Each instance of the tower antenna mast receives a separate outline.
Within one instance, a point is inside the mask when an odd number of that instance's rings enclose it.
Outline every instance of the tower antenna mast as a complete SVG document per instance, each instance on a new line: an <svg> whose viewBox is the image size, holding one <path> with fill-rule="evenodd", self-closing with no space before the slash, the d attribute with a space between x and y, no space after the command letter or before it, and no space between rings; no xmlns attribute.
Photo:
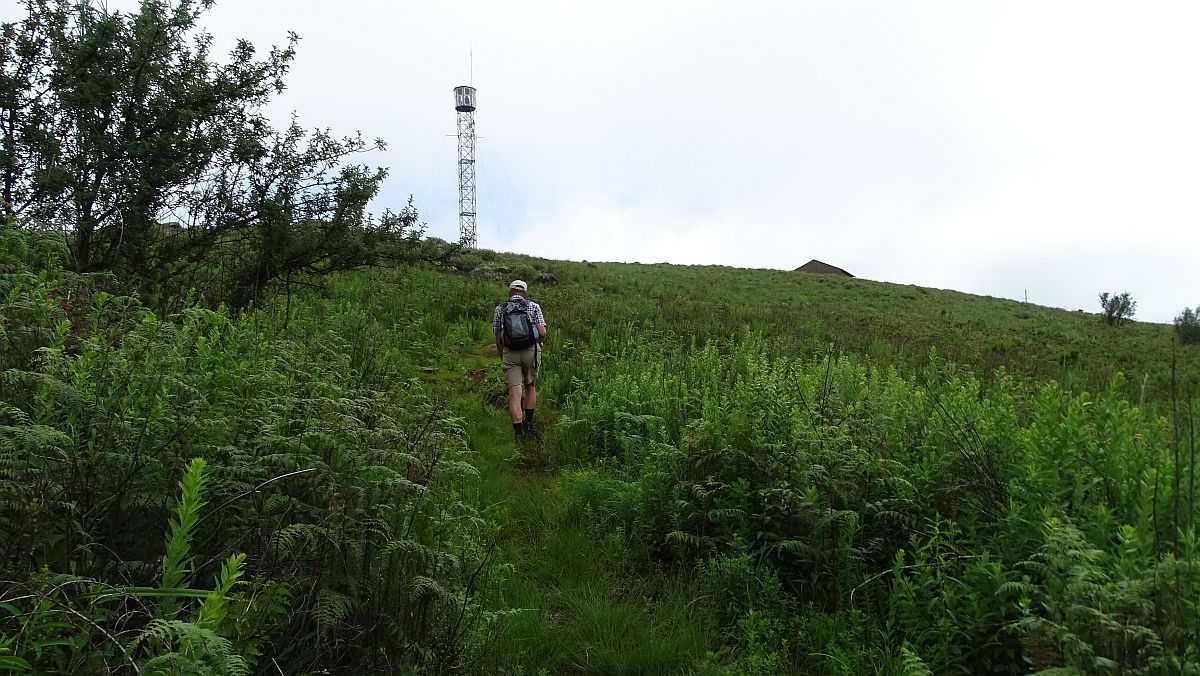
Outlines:
<svg viewBox="0 0 1200 676"><path fill-rule="evenodd" d="M459 216L460 234L459 243L466 248L477 248L476 228L476 188L475 155L476 138L475 125L476 91L474 86L459 86L454 89L457 115L459 179ZM471 76L473 80L473 56Z"/></svg>

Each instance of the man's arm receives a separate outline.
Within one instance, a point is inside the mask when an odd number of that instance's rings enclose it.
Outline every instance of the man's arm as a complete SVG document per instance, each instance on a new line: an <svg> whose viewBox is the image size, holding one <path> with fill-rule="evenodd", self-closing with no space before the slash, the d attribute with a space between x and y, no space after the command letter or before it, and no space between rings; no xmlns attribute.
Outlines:
<svg viewBox="0 0 1200 676"><path fill-rule="evenodd" d="M498 355L502 357L503 353L502 330L502 320L501 311L502 305L498 305L494 311L493 320L493 331L495 338L495 343Z"/></svg>
<svg viewBox="0 0 1200 676"><path fill-rule="evenodd" d="M533 311L531 319L532 319L538 333L538 343L541 344L545 343L547 335L547 330L545 320L540 305L533 303L532 305Z"/></svg>

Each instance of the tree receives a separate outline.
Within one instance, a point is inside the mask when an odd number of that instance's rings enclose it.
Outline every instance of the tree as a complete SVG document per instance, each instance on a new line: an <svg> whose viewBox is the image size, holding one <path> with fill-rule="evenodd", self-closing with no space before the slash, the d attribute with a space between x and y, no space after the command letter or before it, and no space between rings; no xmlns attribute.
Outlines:
<svg viewBox="0 0 1200 676"><path fill-rule="evenodd" d="M201 285L237 305L251 302L267 283L296 272L321 272L368 263L377 238L418 235L416 213L410 208L374 220L366 211L387 171L346 163L352 156L384 145L355 135L339 138L326 129L306 133L295 120L283 131L275 131L261 112L272 94L282 91L298 38L290 33L287 44L259 57L251 44L241 40L221 64L210 58L211 35L198 28L199 19L215 0L143 0L137 12L124 14L76 0L25 0L25 20L3 26L0 42L0 210L24 228L51 222L64 230L76 271L111 271L144 291L175 290ZM164 231L159 219L178 221L184 226L177 235Z"/></svg>
<svg viewBox="0 0 1200 676"><path fill-rule="evenodd" d="M1117 294L1111 294L1107 292L1103 292L1098 295L1102 311L1102 316L1109 325L1116 326L1133 317L1136 309L1136 303L1128 292Z"/></svg>
<svg viewBox="0 0 1200 676"><path fill-rule="evenodd" d="M1194 311L1190 308L1185 308L1174 320L1175 329L1181 343L1187 344L1196 343L1200 343L1200 306L1197 306Z"/></svg>

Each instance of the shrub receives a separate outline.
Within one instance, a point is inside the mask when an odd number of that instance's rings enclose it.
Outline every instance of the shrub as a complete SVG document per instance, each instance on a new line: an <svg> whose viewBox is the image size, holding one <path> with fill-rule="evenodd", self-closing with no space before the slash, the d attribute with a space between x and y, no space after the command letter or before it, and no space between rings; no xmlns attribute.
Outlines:
<svg viewBox="0 0 1200 676"><path fill-rule="evenodd" d="M327 669L344 673L395 672L397 663L443 673L461 666L479 612L471 581L485 574L480 521L462 496L475 475L465 429L418 382L399 377L411 357L383 349L380 325L367 315L302 294L288 332L270 332L266 313L190 308L175 316L157 316L133 299L80 286L85 277L29 267L32 262L58 263L35 232L0 230L0 468L0 667L30 663L38 673L108 673L96 661L121 659L125 643L111 640L160 618L135 656L182 655L194 645L216 645L210 636L181 625L190 595L153 592L171 612L100 609L78 589L94 585L134 589L187 586L189 581L220 576L230 551L246 552L244 585L218 585L229 598L224 608L211 605L201 621L226 611L234 654L250 661L264 653L290 674ZM165 560L156 536L172 514L164 496L177 481L177 468L194 458L205 462L204 509L194 499ZM67 646L56 626L24 628L33 610L21 605L33 594L50 606L70 608L70 623L87 617L80 641ZM12 580L33 589L11 595ZM50 640L63 651L43 650ZM414 323L396 329L415 333Z"/></svg>
<svg viewBox="0 0 1200 676"><path fill-rule="evenodd" d="M1174 320L1176 333L1182 343L1187 344L1200 343L1200 306L1196 306L1195 310L1186 307Z"/></svg>
<svg viewBox="0 0 1200 676"><path fill-rule="evenodd" d="M780 580L770 567L756 565L749 554L721 554L705 560L697 567L697 579L704 598L722 623L727 626L732 625L756 612L773 617L787 615L789 604Z"/></svg>
<svg viewBox="0 0 1200 676"><path fill-rule="evenodd" d="M1133 317L1136 309L1136 302L1127 291L1120 294L1111 294L1107 292L1099 293L1099 299L1104 319L1109 325L1118 326L1123 322Z"/></svg>

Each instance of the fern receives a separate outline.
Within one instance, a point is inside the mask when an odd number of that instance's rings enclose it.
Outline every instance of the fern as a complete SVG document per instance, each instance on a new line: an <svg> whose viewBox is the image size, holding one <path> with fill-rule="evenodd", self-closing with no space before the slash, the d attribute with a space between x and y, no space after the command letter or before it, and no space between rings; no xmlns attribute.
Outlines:
<svg viewBox="0 0 1200 676"><path fill-rule="evenodd" d="M32 564L50 561L97 580L98 592L62 597L82 640L105 645L104 631L125 640L156 620L194 625L231 641L237 653L281 638L303 648L280 660L283 670L390 671L403 662L461 655L472 615L481 612L470 578L482 557L479 541L489 526L469 502L477 475L463 420L450 415L408 371L409 343L391 305L370 311L314 294L296 306L304 310L286 336L271 326L271 309L242 314L188 307L176 316L155 316L129 296L66 288L78 281L28 268L34 254L10 256L14 242L33 253L32 234L0 234L0 455L0 576L27 579ZM181 672L217 669L214 662L199 657L205 637L181 638L187 627L167 624L173 633L137 643L138 658ZM223 561L230 551L242 551L273 579L241 583L245 562L224 561L212 591L194 589L199 561ZM276 589L291 613L265 614L242 587ZM94 673L107 656L99 652L79 672ZM408 612L410 590L424 603L421 612ZM420 484L409 479L409 465L419 468ZM167 524L163 540L145 539ZM24 651L14 655L39 667ZM187 467L182 482L174 470Z"/></svg>
<svg viewBox="0 0 1200 676"><path fill-rule="evenodd" d="M933 676L933 672L920 656L907 644L900 646L900 657L899 672L900 676Z"/></svg>
<svg viewBox="0 0 1200 676"><path fill-rule="evenodd" d="M328 529L319 525L304 523L292 523L278 530L273 537L273 546L279 559L288 559L315 546L317 542L324 540L331 535Z"/></svg>
<svg viewBox="0 0 1200 676"><path fill-rule="evenodd" d="M242 566L245 560L245 555L239 553L228 558L222 565L221 572L216 576L214 589L206 597L193 621L199 627L215 631L228 612L228 598L234 586L239 582L242 575Z"/></svg>
<svg viewBox="0 0 1200 676"><path fill-rule="evenodd" d="M197 521L200 509L204 506L203 496L205 460L196 458L191 461L179 483L181 495L176 511L176 517L171 522L166 540L166 548L162 560L162 577L161 588L167 590L181 587L185 579L191 572L191 559L190 542L191 530ZM163 601L163 616L171 618L179 611L179 605L175 596L167 595Z"/></svg>
<svg viewBox="0 0 1200 676"><path fill-rule="evenodd" d="M421 599L438 599L450 597L448 590L438 581L432 578L424 576L417 576L408 582L408 598L413 601Z"/></svg>
<svg viewBox="0 0 1200 676"><path fill-rule="evenodd" d="M348 617L351 611L353 601L349 596L330 589L322 589L317 593L316 606L313 611L313 617L317 622L318 630L324 634L330 633Z"/></svg>
<svg viewBox="0 0 1200 676"><path fill-rule="evenodd" d="M250 670L244 659L234 653L231 642L210 629L199 626L193 623L176 620L154 619L127 648L131 653L144 643L157 643L168 647L168 651L150 658L141 664L142 673L184 673L211 674L215 676L249 676Z"/></svg>

